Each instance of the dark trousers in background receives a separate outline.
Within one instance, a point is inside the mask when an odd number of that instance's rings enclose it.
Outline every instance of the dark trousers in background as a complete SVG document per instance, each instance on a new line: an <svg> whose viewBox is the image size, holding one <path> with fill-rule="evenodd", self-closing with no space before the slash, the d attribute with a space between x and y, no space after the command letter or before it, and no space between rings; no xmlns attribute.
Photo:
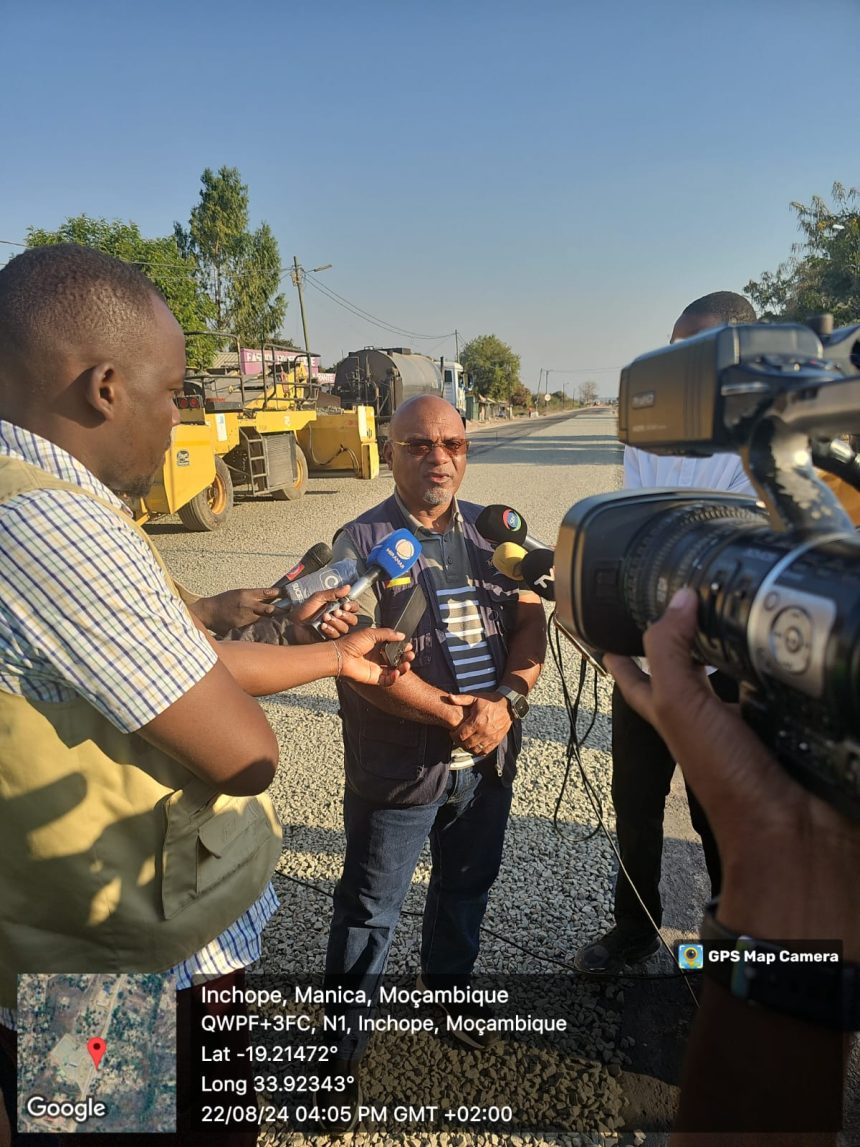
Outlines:
<svg viewBox="0 0 860 1147"><path fill-rule="evenodd" d="M361 988L369 998L376 995L406 895L425 841L430 838L432 865L423 918L421 961L423 977L467 980L478 955L480 930L492 884L498 875L513 792L488 771L485 776L477 767L451 771L445 792L430 806L378 807L347 788L344 798L344 820L347 844L343 871L335 891L334 909L326 956L326 984ZM360 1060L370 1036L357 1030L359 1014L367 1014L367 1009L328 1007L327 1015L344 1014L349 1031L337 1037L339 1059Z"/></svg>
<svg viewBox="0 0 860 1147"><path fill-rule="evenodd" d="M0 1081L12 1129L12 1145L31 1147L90 1147L109 1136L89 1133L57 1136L46 1134L16 1136L17 1108L17 1034L0 1025ZM241 1010L239 1004L203 1003L200 986L177 992L177 1096L190 1095L194 1090L191 1084L192 1072L200 1072L200 1065L193 1062L189 1050L193 1031L199 1031L201 1017ZM255 1146L258 1134L257 1129L220 1132L216 1130L194 1131L188 1114L179 1108L176 1134L121 1134L114 1138L124 1147L251 1147ZM243 1051L249 1042L246 1032L239 1035L227 1033L220 1037L223 1044L231 1048L231 1061L235 1062L237 1052ZM244 983L245 972L241 970L208 982L208 988L227 988ZM248 1076L252 1076L252 1065L246 1057L239 1061L248 1065ZM253 1104L253 1089L247 1102Z"/></svg>
<svg viewBox="0 0 860 1147"><path fill-rule="evenodd" d="M616 686L612 698L612 753L613 757L612 796L616 817L616 830L621 858L646 907L658 925L662 925L662 907L659 888L663 847L663 824L665 805L676 763L670 751L655 729L629 706ZM616 923L625 933L646 937L653 932L653 927L623 872L619 869L615 890L614 912ZM721 884L721 865L716 843L703 810L691 790L686 788L693 827L701 838L713 895L718 895ZM737 682L717 671L709 676L709 681L716 694L725 702L738 701Z"/></svg>

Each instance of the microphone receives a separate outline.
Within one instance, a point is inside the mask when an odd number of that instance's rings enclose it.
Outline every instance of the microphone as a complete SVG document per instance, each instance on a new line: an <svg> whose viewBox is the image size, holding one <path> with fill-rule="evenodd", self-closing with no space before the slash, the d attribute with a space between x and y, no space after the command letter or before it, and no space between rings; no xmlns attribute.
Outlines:
<svg viewBox="0 0 860 1147"><path fill-rule="evenodd" d="M523 559L527 556L527 552L523 547L512 542L504 542L496 548L491 559L494 567L501 573L513 580L523 582L522 567Z"/></svg>
<svg viewBox="0 0 860 1147"><path fill-rule="evenodd" d="M417 538L406 528L394 531L375 545L366 558L367 572L355 581L348 595L337 603L340 607L346 602L355 600L382 578L395 578L405 573L415 564L421 553L421 545ZM315 616L306 623L321 639L325 639L320 630L323 615L333 607L329 602Z"/></svg>
<svg viewBox="0 0 860 1147"><path fill-rule="evenodd" d="M546 544L528 535L526 522L522 515L509 506L496 504L485 507L476 518L476 527L485 539L498 544L511 541L527 550L547 549Z"/></svg>
<svg viewBox="0 0 860 1147"><path fill-rule="evenodd" d="M521 576L523 581L544 600L555 601L554 562L554 551L548 548L530 550L521 561Z"/></svg>
<svg viewBox="0 0 860 1147"><path fill-rule="evenodd" d="M293 605L303 602L317 592L338 588L344 585L351 585L358 578L358 567L355 559L344 559L324 566L318 571L305 575L282 589L281 599L274 604L277 610L289 610Z"/></svg>
<svg viewBox="0 0 860 1147"><path fill-rule="evenodd" d="M300 558L298 563L283 575L272 587L283 591L286 586L307 574L314 573L331 562L333 555L331 547L325 543L320 542L315 544Z"/></svg>

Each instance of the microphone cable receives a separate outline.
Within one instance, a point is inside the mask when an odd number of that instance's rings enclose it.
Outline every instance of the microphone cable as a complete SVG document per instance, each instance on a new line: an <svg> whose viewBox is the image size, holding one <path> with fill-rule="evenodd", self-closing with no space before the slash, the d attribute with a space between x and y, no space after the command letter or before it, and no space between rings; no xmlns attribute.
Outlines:
<svg viewBox="0 0 860 1147"><path fill-rule="evenodd" d="M591 719L581 738L578 734L579 714L581 700L588 674L589 667L584 659L580 659L580 669L575 695L572 699L562 665L562 656L559 629L553 624L556 614L555 607L547 622L548 642L560 681L570 728L566 749L566 759L562 782L553 812L553 830L559 835L563 835L558 819L564 797L566 793L574 762L577 766L584 788L598 816L599 824L587 834L573 838L573 844L582 844L594 838L600 832L603 808L601 800L585 770L581 755L581 748L585 743L596 722L598 698L598 685L597 674L593 672L593 702Z"/></svg>
<svg viewBox="0 0 860 1147"><path fill-rule="evenodd" d="M623 972L595 975L589 975L578 970L572 963L548 955L543 951L539 951L512 939L509 934L500 933L482 923L481 932L508 946L523 952L539 962L555 966L595 983L607 983L620 980L657 980L687 978L701 973L681 971L671 973L627 973ZM282 872L276 871L273 875L309 890L330 901L334 901L334 893L308 880ZM411 909L401 909L400 917L423 918L423 912ZM483 973L489 975L499 973Z"/></svg>
<svg viewBox="0 0 860 1147"><path fill-rule="evenodd" d="M602 832L617 860L619 872L623 873L653 928L663 948L674 962L675 956L648 908L622 860L619 849L604 819L602 802L584 767L580 751L596 722L598 693L597 673L592 669L594 702L591 720L581 739L577 732L580 701L589 667L584 658L580 658L580 668L575 697L572 699L563 671L560 635L559 629L552 624L556 613L554 608L548 622L548 639L560 680L570 728L567 750L566 766L553 818L553 828L560 833L556 820L567 788L573 761L577 766L584 789L595 812L598 823L593 830L585 835L572 838L575 845L584 844ZM676 972L628 974L621 972L609 975L595 974L594 979L633 979L640 980L683 979L696 1007L699 1001L689 982L690 973L679 968Z"/></svg>

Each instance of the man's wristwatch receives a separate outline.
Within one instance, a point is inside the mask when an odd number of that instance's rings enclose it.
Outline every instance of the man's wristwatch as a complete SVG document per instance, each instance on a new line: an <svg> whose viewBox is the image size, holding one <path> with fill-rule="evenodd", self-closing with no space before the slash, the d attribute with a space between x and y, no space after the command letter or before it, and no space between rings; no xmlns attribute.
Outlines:
<svg viewBox="0 0 860 1147"><path fill-rule="evenodd" d="M843 1031L860 1031L860 965L833 959L831 946L826 960L808 962L797 960L801 952L820 949L823 954L828 946L816 941L791 943L791 947L734 933L715 918L718 900L714 899L707 904L701 930L701 939L721 949L719 960L705 959L702 969L708 977L717 981L736 998L816 1024Z"/></svg>
<svg viewBox="0 0 860 1147"><path fill-rule="evenodd" d="M500 686L495 690L507 700L511 714L512 720L520 720L526 716L530 707L526 697L522 694L506 686Z"/></svg>

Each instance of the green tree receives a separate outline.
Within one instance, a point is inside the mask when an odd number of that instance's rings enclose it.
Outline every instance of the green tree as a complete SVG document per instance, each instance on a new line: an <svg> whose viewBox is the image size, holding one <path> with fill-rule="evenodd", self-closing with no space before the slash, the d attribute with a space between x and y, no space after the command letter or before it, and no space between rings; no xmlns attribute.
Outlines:
<svg viewBox="0 0 860 1147"><path fill-rule="evenodd" d="M192 208L188 229L176 222L174 232L180 250L196 258L201 282L214 304L216 328L236 331L243 343L254 345L274 338L280 330L286 312L286 299L277 290L281 275L278 245L271 230L265 222L256 232L249 232L249 198L247 185L243 184L238 169L224 166L216 173L207 167L201 177L200 201Z"/></svg>
<svg viewBox="0 0 860 1147"><path fill-rule="evenodd" d="M183 330L205 330L214 316L214 309L210 299L199 286L194 255L181 251L174 236L144 238L135 223L79 215L68 219L56 230L31 227L27 233L27 244L31 247L71 242L95 248L124 261L136 264L158 287ZM189 338L187 350L188 360L193 367L203 367L210 361L214 350L211 339Z"/></svg>
<svg viewBox="0 0 860 1147"><path fill-rule="evenodd" d="M244 344L258 345L275 337L280 330L285 316L286 304L284 296L277 293L281 277L280 258L277 242L268 224L264 223L250 236L245 257L240 261L234 281L234 300L231 329L235 330Z"/></svg>
<svg viewBox="0 0 860 1147"><path fill-rule="evenodd" d="M215 321L218 329L225 329L231 305L230 286L247 242L248 214L248 189L242 182L237 168L222 167L217 174L207 167L202 174L199 201L191 210L189 226L186 230L178 222L174 224L174 233L181 250L197 257L200 279L215 308Z"/></svg>
<svg viewBox="0 0 860 1147"><path fill-rule="evenodd" d="M831 312L837 326L860 321L860 190L834 182L831 194L832 204L815 195L808 206L794 201L790 206L797 216L798 227L804 238L793 246L789 259L772 272L764 271L758 281L751 280L744 289L756 305L762 318L771 319L803 320L816 313Z"/></svg>
<svg viewBox="0 0 860 1147"><path fill-rule="evenodd" d="M478 394L499 401L510 401L515 387L520 384L520 358L511 347L492 334L477 336L465 345L459 357L464 369L472 376Z"/></svg>
<svg viewBox="0 0 860 1147"><path fill-rule="evenodd" d="M517 382L512 389L510 398L513 405L520 407L531 408L534 404L531 393L521 382Z"/></svg>

